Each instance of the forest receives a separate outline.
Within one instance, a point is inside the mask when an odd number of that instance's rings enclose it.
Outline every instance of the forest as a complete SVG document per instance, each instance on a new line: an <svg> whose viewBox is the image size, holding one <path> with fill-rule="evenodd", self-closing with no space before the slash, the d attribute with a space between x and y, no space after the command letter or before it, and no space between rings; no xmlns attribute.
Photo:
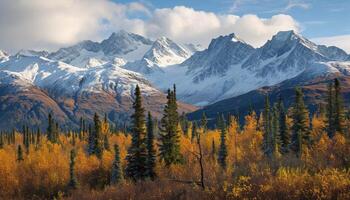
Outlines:
<svg viewBox="0 0 350 200"><path fill-rule="evenodd" d="M143 108L140 87L136 87L134 96L133 109L129 129L114 129L106 116L95 114L93 122L86 122L82 117L79 130L62 131L52 115L48 115L47 130L35 130L24 125L21 130L2 131L0 137L0 199L66 199L70 200L93 199L350 199L350 113L342 96L340 83L336 78L329 86L327 95L317 111L311 114L304 102L302 89L296 87L293 107L284 108L282 96L277 102L271 103L267 94L264 110L258 111L251 110L247 116L225 116L218 114L214 128L208 128L208 120L203 112L202 120L188 121L185 114L179 114L177 109L176 88L168 90L167 99L162 118L158 120ZM244 124L239 123L243 117Z"/></svg>

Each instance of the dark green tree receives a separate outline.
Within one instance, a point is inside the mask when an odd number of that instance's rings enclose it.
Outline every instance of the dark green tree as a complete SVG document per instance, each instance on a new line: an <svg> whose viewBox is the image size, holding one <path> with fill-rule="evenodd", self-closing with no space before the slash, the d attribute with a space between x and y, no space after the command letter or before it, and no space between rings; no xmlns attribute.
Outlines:
<svg viewBox="0 0 350 200"><path fill-rule="evenodd" d="M183 163L183 157L180 152L179 131L178 127L179 123L179 118L177 110L177 104L176 100L175 91L171 91L169 88L167 98L167 103L165 106L162 119L161 120L161 127L160 132L161 130L160 139L161 143L159 147L160 153L160 159L164 162L167 167L173 164L178 164ZM175 90L175 85L174 88Z"/></svg>
<svg viewBox="0 0 350 200"><path fill-rule="evenodd" d="M21 145L18 145L17 154L17 161L19 161L19 162L24 160L23 155L23 151Z"/></svg>
<svg viewBox="0 0 350 200"><path fill-rule="evenodd" d="M76 189L78 187L78 183L75 172L75 163L76 153L74 149L72 149L70 153L70 178L69 185L68 183L69 188L74 189Z"/></svg>
<svg viewBox="0 0 350 200"><path fill-rule="evenodd" d="M147 123L147 176L151 178L153 181L156 176L155 168L156 164L156 153L154 145L154 132L153 127L154 127L153 123L153 119L151 114L152 113L148 112Z"/></svg>
<svg viewBox="0 0 350 200"><path fill-rule="evenodd" d="M292 129L291 148L296 154L300 159L301 156L303 151L303 147L310 144L310 133L308 120L309 116L308 111L304 103L302 90L300 88L296 88L296 92L295 101L293 108L292 118L293 122Z"/></svg>
<svg viewBox="0 0 350 200"><path fill-rule="evenodd" d="M263 114L263 142L262 146L264 154L270 157L272 153L272 118L270 106L269 96L267 95L266 94L265 100L265 104Z"/></svg>
<svg viewBox="0 0 350 200"><path fill-rule="evenodd" d="M290 142L290 135L288 131L286 115L286 111L284 107L282 98L280 95L279 100L277 105L277 109L279 114L279 133L281 145L281 153L287 153Z"/></svg>
<svg viewBox="0 0 350 200"><path fill-rule="evenodd" d="M271 134L272 132L271 139L271 150L272 148L271 155L273 159L279 157L281 151L280 150L281 144L280 135L279 116L278 107L276 104L273 106L272 113L272 127Z"/></svg>
<svg viewBox="0 0 350 200"><path fill-rule="evenodd" d="M109 141L107 134L105 134L104 137L104 149L108 151L110 150L110 146Z"/></svg>
<svg viewBox="0 0 350 200"><path fill-rule="evenodd" d="M124 178L122 168L120 158L120 154L119 147L116 143L114 146L115 156L115 158L113 162L111 176L111 184L114 185L119 183L123 181Z"/></svg>
<svg viewBox="0 0 350 200"><path fill-rule="evenodd" d="M341 92L341 88L340 83L338 79L335 79L334 82L334 128L336 132L343 134L345 130L345 111L343 103L343 98Z"/></svg>
<svg viewBox="0 0 350 200"><path fill-rule="evenodd" d="M223 115L221 118L219 115L218 123L218 127L220 127L220 143L218 155L218 162L223 169L226 169L227 165L227 159L228 151L227 153L226 135L226 126Z"/></svg>
<svg viewBox="0 0 350 200"><path fill-rule="evenodd" d="M95 113L94 118L94 128L93 132L94 132L93 136L94 136L93 140L94 146L94 151L93 151L95 155L99 158L101 158L103 153L103 142L102 129L101 122L97 113Z"/></svg>
<svg viewBox="0 0 350 200"><path fill-rule="evenodd" d="M333 85L334 84L330 83L328 85L327 99L326 116L326 128L328 136L331 138L334 136L335 132L335 124L334 107L334 96Z"/></svg>
<svg viewBox="0 0 350 200"><path fill-rule="evenodd" d="M135 181L145 179L147 176L147 156L146 133L146 127L145 120L144 109L142 105L142 101L141 92L138 84L135 89L135 100L133 104L134 114L130 117L132 117L132 140L131 145L128 150L128 154L126 158L127 162L126 175L131 178Z"/></svg>

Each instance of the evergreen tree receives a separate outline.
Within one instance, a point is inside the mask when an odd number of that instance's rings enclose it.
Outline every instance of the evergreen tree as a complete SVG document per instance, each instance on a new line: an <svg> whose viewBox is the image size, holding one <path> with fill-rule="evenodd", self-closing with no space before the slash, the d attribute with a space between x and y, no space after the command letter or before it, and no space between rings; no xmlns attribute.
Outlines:
<svg viewBox="0 0 350 200"><path fill-rule="evenodd" d="M147 125L147 176L151 178L153 181L156 176L155 170L156 162L156 152L154 146L154 141L153 120L150 112L148 112Z"/></svg>
<svg viewBox="0 0 350 200"><path fill-rule="evenodd" d="M104 149L108 151L110 150L110 147L108 137L106 133L104 136Z"/></svg>
<svg viewBox="0 0 350 200"><path fill-rule="evenodd" d="M265 105L263 115L263 151L265 155L270 156L271 156L272 152L272 124L271 115L270 104L268 95L266 95L265 100Z"/></svg>
<svg viewBox="0 0 350 200"><path fill-rule="evenodd" d="M191 143L192 143L194 138L196 137L197 133L197 126L196 122L193 122L192 125L191 139Z"/></svg>
<svg viewBox="0 0 350 200"><path fill-rule="evenodd" d="M295 101L293 108L292 121L293 119L292 132L293 130L291 141L291 148L297 155L300 158L302 154L304 145L309 145L310 143L310 133L308 119L308 111L304 103L302 90L300 88L296 88L296 92Z"/></svg>
<svg viewBox="0 0 350 200"><path fill-rule="evenodd" d="M2 131L0 134L0 148L1 150L4 146L4 135Z"/></svg>
<svg viewBox="0 0 350 200"><path fill-rule="evenodd" d="M226 169L227 164L226 162L228 153L227 152L226 135L226 128L224 118L219 116L218 125L219 128L220 126L220 143L218 157L218 161L220 165L223 169Z"/></svg>
<svg viewBox="0 0 350 200"><path fill-rule="evenodd" d="M214 160L216 156L216 147L214 139L212 141L212 145L211 156Z"/></svg>
<svg viewBox="0 0 350 200"><path fill-rule="evenodd" d="M276 105L274 105L272 112L272 129L271 144L271 148L272 150L271 155L274 159L278 157L279 157L280 153L280 147L281 143L280 138L280 134L279 117L278 106Z"/></svg>
<svg viewBox="0 0 350 200"><path fill-rule="evenodd" d="M47 139L52 143L58 143L58 139L59 127L57 122L56 124L53 118L51 113L49 113L48 118L47 136Z"/></svg>
<svg viewBox="0 0 350 200"><path fill-rule="evenodd" d="M72 149L70 153L70 176L69 187L73 189L76 189L78 187L78 183L75 173L75 163L76 153L74 149Z"/></svg>
<svg viewBox="0 0 350 200"><path fill-rule="evenodd" d="M141 92L139 87L137 84L135 91L135 100L133 104L134 113L132 116L132 140L131 145L128 150L128 154L126 158L127 162L126 175L131 178L135 181L138 180L144 180L147 176L147 168L146 170L147 162L147 155L146 134L146 130L144 110L142 106L142 101Z"/></svg>
<svg viewBox="0 0 350 200"><path fill-rule="evenodd" d="M345 115L343 103L343 99L341 94L341 90L340 83L338 79L335 79L334 82L334 128L336 132L340 133L344 133L345 125Z"/></svg>
<svg viewBox="0 0 350 200"><path fill-rule="evenodd" d="M164 109L164 113L161 122L161 130L160 139L161 143L159 148L160 152L160 157L162 161L164 161L166 166L171 166L169 165L173 164L183 163L183 157L180 152L179 135L179 131L178 126L179 122L179 118L177 110L177 104L175 95L175 91L172 91L169 88L167 98L167 103ZM173 89L175 90L175 85Z"/></svg>
<svg viewBox="0 0 350 200"><path fill-rule="evenodd" d="M327 99L327 106L326 111L327 109L326 116L326 128L328 136L331 138L334 136L335 132L335 126L334 109L334 99L333 88L333 84L331 83L330 82L328 86Z"/></svg>
<svg viewBox="0 0 350 200"><path fill-rule="evenodd" d="M112 185L117 184L123 181L123 173L120 158L119 146L116 143L114 146L115 156L115 158L113 162L111 176L111 183Z"/></svg>
<svg viewBox="0 0 350 200"><path fill-rule="evenodd" d="M91 124L89 124L88 131L88 151L89 155L93 155L95 152L95 132L93 131L92 130Z"/></svg>
<svg viewBox="0 0 350 200"><path fill-rule="evenodd" d="M277 105L277 109L279 114L279 133L281 145L281 152L283 153L287 153L290 142L290 136L288 131L286 115L286 111L284 107L282 98L280 95L279 100Z"/></svg>
<svg viewBox="0 0 350 200"><path fill-rule="evenodd" d="M17 161L19 161L19 162L24 160L23 155L23 151L21 145L18 145L17 154Z"/></svg>
<svg viewBox="0 0 350 200"><path fill-rule="evenodd" d="M94 118L94 132L93 136L94 136L93 140L94 146L94 151L93 151L95 155L99 158L101 158L103 153L103 146L102 133L101 122L97 113L95 113Z"/></svg>

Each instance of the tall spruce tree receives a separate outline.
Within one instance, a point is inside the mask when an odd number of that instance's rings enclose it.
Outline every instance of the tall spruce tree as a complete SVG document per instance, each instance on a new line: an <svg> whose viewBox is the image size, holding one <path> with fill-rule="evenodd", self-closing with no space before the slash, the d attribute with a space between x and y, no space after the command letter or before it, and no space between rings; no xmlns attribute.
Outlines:
<svg viewBox="0 0 350 200"><path fill-rule="evenodd" d="M296 154L300 159L301 156L303 151L303 147L310 144L310 133L308 120L309 116L308 115L308 111L304 103L302 90L300 88L296 88L295 93L296 91L295 102L293 108L292 118L293 122L292 129L291 148Z"/></svg>
<svg viewBox="0 0 350 200"><path fill-rule="evenodd" d="M272 129L271 144L271 148L272 150L271 155L273 158L274 159L278 158L280 155L281 140L280 139L280 132L279 117L278 106L276 103L273 107L272 112Z"/></svg>
<svg viewBox="0 0 350 200"><path fill-rule="evenodd" d="M227 165L227 157L228 153L227 152L226 135L226 125L223 116L218 116L218 127L220 127L220 143L218 155L218 162L223 169L226 169Z"/></svg>
<svg viewBox="0 0 350 200"><path fill-rule="evenodd" d="M336 132L343 134L345 129L345 110L343 104L343 100L341 92L341 88L340 83L338 79L335 79L334 82L334 128Z"/></svg>
<svg viewBox="0 0 350 200"><path fill-rule="evenodd" d="M126 175L131 178L135 181L145 179L147 176L147 156L146 133L146 127L145 120L144 109L142 105L142 101L141 92L138 84L135 89L135 100L133 104L134 113L132 116L132 140L131 145L128 150L128 154L126 158L127 162Z"/></svg>
<svg viewBox="0 0 350 200"><path fill-rule="evenodd" d="M114 146L115 156L112 166L111 179L111 184L114 185L119 183L123 181L124 178L122 168L120 158L120 154L119 147L116 143Z"/></svg>
<svg viewBox="0 0 350 200"><path fill-rule="evenodd" d="M279 114L279 131L281 146L281 153L287 153L290 142L290 135L288 131L286 114L286 110L285 110L282 97L280 95L279 100L277 105L277 109Z"/></svg>
<svg viewBox="0 0 350 200"><path fill-rule="evenodd" d="M148 112L147 123L147 176L151 178L153 181L156 176L155 168L156 164L156 153L154 145L154 129L153 120L152 116L150 112Z"/></svg>
<svg viewBox="0 0 350 200"><path fill-rule="evenodd" d="M76 189L78 187L78 183L75 172L75 163L76 153L74 149L72 149L70 153L70 178L68 186L73 189Z"/></svg>
<svg viewBox="0 0 350 200"><path fill-rule="evenodd" d="M327 99L326 116L326 128L328 136L331 138L334 136L335 132L335 125L334 108L334 96L333 85L334 84L330 83L328 85Z"/></svg>
<svg viewBox="0 0 350 200"><path fill-rule="evenodd" d="M161 120L161 127L160 132L161 130L160 139L161 143L159 147L160 153L160 159L164 162L167 167L173 164L178 164L183 162L183 157L180 152L179 131L178 127L179 123L179 118L177 108L176 95L175 97L176 92L169 89L167 97L167 103L164 109L163 116ZM175 91L175 84L174 89Z"/></svg>
<svg viewBox="0 0 350 200"><path fill-rule="evenodd" d="M106 133L104 136L104 149L108 151L110 150L110 148L108 136Z"/></svg>
<svg viewBox="0 0 350 200"><path fill-rule="evenodd" d="M17 152L17 161L19 161L19 162L24 160L23 156L23 152L22 147L21 145L18 145Z"/></svg>
<svg viewBox="0 0 350 200"><path fill-rule="evenodd" d="M104 148L103 144L103 140L102 131L101 122L97 113L95 113L94 118L94 128L93 133L94 131L93 137L94 135L93 141L94 147L94 151L93 151L95 155L99 158L101 158L103 153L103 148Z"/></svg>
<svg viewBox="0 0 350 200"><path fill-rule="evenodd" d="M270 104L269 97L270 96L266 95L265 100L265 104L263 114L263 142L262 146L264 154L268 156L271 156L272 152L272 125Z"/></svg>

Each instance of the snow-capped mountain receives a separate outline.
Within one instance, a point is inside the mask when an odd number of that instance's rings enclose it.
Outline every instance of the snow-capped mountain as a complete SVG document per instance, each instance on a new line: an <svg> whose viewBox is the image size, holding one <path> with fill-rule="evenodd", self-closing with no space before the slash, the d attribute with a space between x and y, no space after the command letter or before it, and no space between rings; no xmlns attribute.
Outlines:
<svg viewBox="0 0 350 200"><path fill-rule="evenodd" d="M271 86L300 75L308 76L311 78L326 73L334 73L336 72L347 73L348 67L333 68L334 64L338 62L338 66L348 66L341 61L347 61L348 55L339 48L333 47L319 46L292 31L283 31L275 35L260 48L255 49L238 38L233 34L218 37L212 41L206 50L197 52L192 56L180 65L178 65L164 69L162 73L158 72L150 75L145 74L152 83L162 89L166 89L171 82L176 83L178 88L178 94L180 99L186 102L198 105L206 105L224 99L240 95L264 86Z"/></svg>
<svg viewBox="0 0 350 200"><path fill-rule="evenodd" d="M134 62L130 62L129 64L124 67L127 69L145 74L149 74L158 71L162 71L162 67L163 68L181 63L190 57L194 52L198 51L198 47L190 44L188 45L181 45L174 42L168 38L164 37L160 37L154 42L152 46L145 54L142 59Z"/></svg>
<svg viewBox="0 0 350 200"><path fill-rule="evenodd" d="M3 106L0 118L3 118L3 123L9 123L16 126L16 124L7 120L5 116L10 113L20 119L25 121L28 116L33 120L28 124L35 125L35 121L46 118L48 112L54 112L60 122L64 125L76 125L79 120L79 116L84 116L91 120L94 112L102 113L107 113L110 119L115 123L120 119L126 120L130 112L132 107L134 88L138 85L140 86L144 100L145 107L156 115L160 114L163 105L166 101L165 95L160 91L153 87L142 75L122 68L116 65L108 63L94 68L85 68L73 66L60 61L56 61L40 56L32 56L16 54L7 61L0 63L0 87L2 91L0 95L0 101ZM180 103L180 108L184 111L192 110L195 108ZM12 101L18 98L22 99Z"/></svg>
<svg viewBox="0 0 350 200"><path fill-rule="evenodd" d="M51 53L48 58L55 60L59 60L69 64L81 67L93 67L101 65L114 60L115 58L122 59L126 61L131 61L140 60L144 55L151 47L153 43L153 41L136 34L130 33L123 31L119 31L119 32L111 34L111 36L101 42L94 42L89 40L81 42L76 45L69 47L60 49L56 52Z"/></svg>
<svg viewBox="0 0 350 200"><path fill-rule="evenodd" d="M289 80L293 80L293 84L335 74L343 76L350 76L350 56L337 47L329 47L318 45L291 31L279 32L268 41L261 48L254 48L233 34L213 39L207 49L201 50L195 45L187 44L179 44L166 37L161 37L153 41L142 36L123 31L113 34L102 42L84 41L73 46L60 49L56 52L50 53L42 51L23 50L12 56L0 51L0 103L5 106L1 107L0 118L6 123L10 123L7 116L14 114L24 121L26 117L39 122L50 110L56 113L62 122L77 123L80 116L93 116L93 112L108 113L109 117L114 120L128 118L132 105L133 91L136 84L140 85L143 92L145 107L159 115L162 109L162 105L166 100L164 93L171 85L176 84L178 99L185 102L197 105L207 105L225 99L238 96L265 86L273 86ZM180 108L185 111L193 110L194 108L184 104L180 104Z"/></svg>
<svg viewBox="0 0 350 200"><path fill-rule="evenodd" d="M9 55L5 52L1 50L0 51L0 63L8 60Z"/></svg>

